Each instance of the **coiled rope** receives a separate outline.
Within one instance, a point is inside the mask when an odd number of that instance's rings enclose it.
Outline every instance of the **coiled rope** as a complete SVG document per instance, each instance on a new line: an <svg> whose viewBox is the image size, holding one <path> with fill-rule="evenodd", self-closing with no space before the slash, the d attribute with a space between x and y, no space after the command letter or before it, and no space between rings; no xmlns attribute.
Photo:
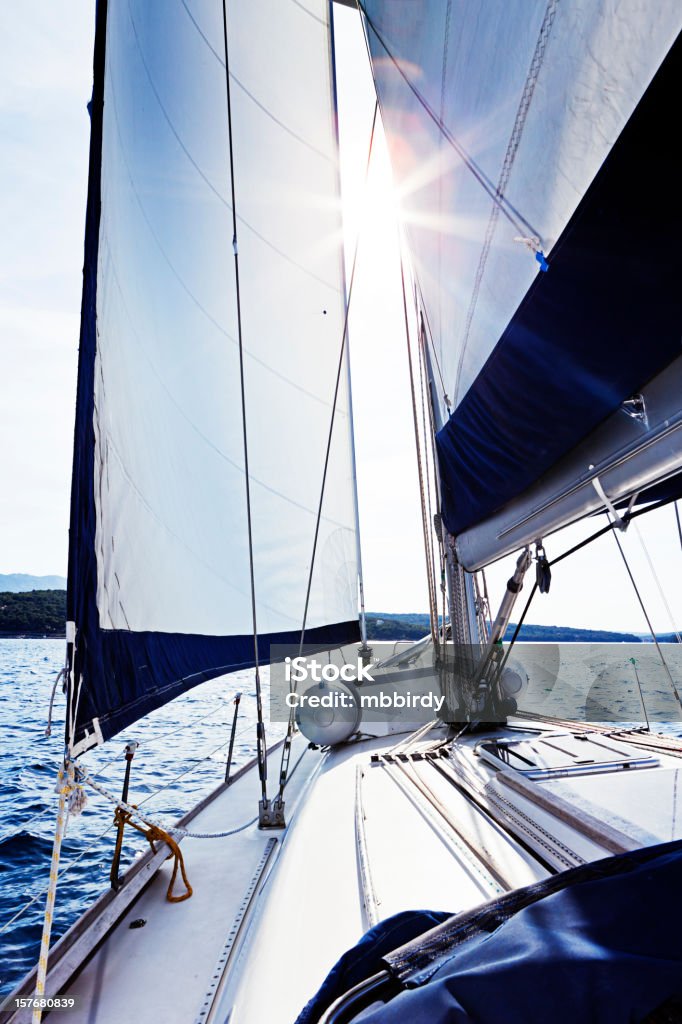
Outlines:
<svg viewBox="0 0 682 1024"><path fill-rule="evenodd" d="M166 895L167 902L178 903L190 898L194 894L186 873L183 855L176 839L167 831L155 825L142 825L133 820L133 815L129 811L117 806L114 813L114 822L119 828L116 845L115 856L120 855L126 823L139 832L147 839L154 854L157 852L155 842L164 842L170 851L170 856L174 858L174 864ZM174 895L174 887L179 869L186 890L182 895Z"/></svg>

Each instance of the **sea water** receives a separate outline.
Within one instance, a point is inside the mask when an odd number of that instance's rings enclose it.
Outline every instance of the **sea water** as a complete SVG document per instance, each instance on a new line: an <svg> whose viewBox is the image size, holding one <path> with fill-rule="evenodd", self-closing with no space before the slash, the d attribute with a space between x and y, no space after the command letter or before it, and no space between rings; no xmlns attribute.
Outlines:
<svg viewBox="0 0 682 1024"><path fill-rule="evenodd" d="M59 686L56 691L51 737L45 735L49 701L55 677L64 663L65 641L57 639L0 639L0 997L10 991L36 962L38 956L58 797L54 791L63 745L65 699ZM124 731L103 746L82 756L83 765L111 793L120 796L125 766L123 751L126 743L135 739L140 745L133 762L129 800L165 822L172 823L224 779L235 694L242 691L234 750L232 772L255 755L255 700L253 671L242 671L202 684ZM90 788L84 814L70 820L63 846L52 938L54 943L98 895L108 888L115 833L112 806ZM148 848L145 838L127 828L120 870ZM280 724L268 727L268 742L279 739L286 728ZM262 675L266 694L269 680L267 668Z"/></svg>

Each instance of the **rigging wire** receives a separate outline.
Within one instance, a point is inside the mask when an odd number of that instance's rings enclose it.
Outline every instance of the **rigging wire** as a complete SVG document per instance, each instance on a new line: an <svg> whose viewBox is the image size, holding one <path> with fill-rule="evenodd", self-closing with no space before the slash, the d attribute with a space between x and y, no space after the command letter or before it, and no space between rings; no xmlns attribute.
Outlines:
<svg viewBox="0 0 682 1024"><path fill-rule="evenodd" d="M677 643L682 643L682 638L675 624L672 612L664 591L659 577L657 573L645 542L637 523L635 526L635 531L647 561L669 619L672 629L672 633L675 637Z"/></svg>
<svg viewBox="0 0 682 1024"><path fill-rule="evenodd" d="M251 602L254 651L254 674L256 695L257 719L256 731L258 764L262 801L267 802L267 756L263 715L257 618L251 503L248 451L243 335L241 305L235 183L234 148L233 143L230 77L226 0L222 0L223 30L227 113L230 181L232 208L233 239L240 382L245 486Z"/></svg>
<svg viewBox="0 0 682 1024"><path fill-rule="evenodd" d="M381 46L396 69L425 112L455 151L475 179L492 200L499 208L500 212L521 235L529 234L533 240L541 240L541 236L535 229L510 202L505 196L499 196L494 185L430 105L425 97L407 75L400 61L393 53L369 15L362 0L358 0L358 7Z"/></svg>
<svg viewBox="0 0 682 1024"><path fill-rule="evenodd" d="M433 392L431 387L436 384L430 377L427 363L425 313L418 299L418 284L415 274L414 285L414 302L420 313L420 327L418 335L418 346L420 365L420 385L424 388L421 399L425 401L428 413L429 432L424 434L430 437L431 460L433 469L434 489L436 504L438 510L439 524L436 529L436 517L431 518L438 545L438 565L442 606L441 631L444 646L446 642L447 599L446 570L447 559L444 542L441 509L440 481L438 475L438 458L436 444L436 427L434 417Z"/></svg>
<svg viewBox="0 0 682 1024"><path fill-rule="evenodd" d="M431 450L433 458L434 485L435 489L435 454L432 447L433 443L433 433L427 429L425 378L425 369L423 365L423 354L420 342L420 333L418 329L417 351L419 374L419 386L421 401L422 425L424 444L425 469L427 496L427 520L430 545L431 569L433 576L434 603L436 616L435 621L436 630L438 634L438 617L436 567L436 560L434 544L434 536L431 491L431 469L429 459L429 451ZM415 309L417 309L416 294L415 295ZM431 440L431 447L429 443L429 436ZM429 424L432 419L429 415ZM443 552L439 552L439 558Z"/></svg>
<svg viewBox="0 0 682 1024"><path fill-rule="evenodd" d="M349 313L354 286L360 238L360 231L356 238L344 316L342 334L327 441L310 565L308 575L299 646L299 656L302 655L310 600L324 496L333 435L335 416L346 351ZM281 802L287 777L291 746L295 725L295 709L291 708L281 757L278 799ZM365 171L365 188L368 181L378 115L378 101L375 101Z"/></svg>
<svg viewBox="0 0 682 1024"><path fill-rule="evenodd" d="M496 189L496 197L501 201L504 197L523 132L537 81L543 62L559 0L548 0L544 15L508 143ZM493 203L490 213L475 275L473 287L465 320L465 325L459 353L454 392L454 401L458 400L464 358L468 345L484 275L501 207L499 203Z"/></svg>
<svg viewBox="0 0 682 1024"><path fill-rule="evenodd" d="M673 693L678 704L682 710L682 702L671 672L657 638L643 600L626 556L617 531L614 528L613 535L617 545L640 606L660 658L661 662L669 680ZM607 516L610 520L610 515L607 510Z"/></svg>
<svg viewBox="0 0 682 1024"><path fill-rule="evenodd" d="M620 545L616 531L618 523L611 521L607 511L608 524L574 545L569 549L549 562L549 566L553 568L557 564L609 532L613 532L620 550ZM498 675L504 669L525 618L538 586L535 582L518 623L517 624L504 657L500 665ZM620 521L626 526L633 520L674 502L674 498L665 498L657 502L635 511L626 512ZM663 656L645 610L642 604L643 610L651 632L668 675L676 697L682 708L682 703ZM627 572L630 572L626 559ZM634 585L631 574L629 575Z"/></svg>
<svg viewBox="0 0 682 1024"><path fill-rule="evenodd" d="M159 92L153 80L143 52L133 19L129 3L128 10L143 67L150 84L153 94L172 133L179 145L198 174L220 202L230 211L230 204L208 178L200 166L194 159L175 126L163 103ZM315 273L297 262L284 252L275 246L270 240L260 233L247 221L238 214L237 219L256 237L285 260L325 286L335 291L337 290L323 279L318 277ZM230 79L234 80L234 76L230 73ZM112 98L115 94L112 89Z"/></svg>
<svg viewBox="0 0 682 1024"><path fill-rule="evenodd" d="M190 763L190 766L163 785L154 790L138 802L138 806L141 806L157 796L161 793L171 788L181 779L195 771L199 766L212 759L215 754L229 744L229 737L206 754ZM251 732L252 727L249 724L235 734L235 740L247 733Z"/></svg>
<svg viewBox="0 0 682 1024"><path fill-rule="evenodd" d="M433 357L440 382L443 401L449 417L451 411L451 404L449 396L446 390L444 378L434 340L434 336L425 302L421 283L416 268L413 268L415 287L419 294L419 305L430 344L430 351Z"/></svg>
<svg viewBox="0 0 682 1024"><path fill-rule="evenodd" d="M646 723L646 728L650 733L650 724L645 700L638 671L637 670L637 660L632 656L629 660L633 667L634 672L644 716Z"/></svg>
<svg viewBox="0 0 682 1024"><path fill-rule="evenodd" d="M400 266L404 321L414 429L422 522L429 597L431 634L435 646L438 647L438 613L429 535L430 531L426 501L420 439L419 434L419 422L415 386L406 289L403 251L401 244L400 259Z"/></svg>

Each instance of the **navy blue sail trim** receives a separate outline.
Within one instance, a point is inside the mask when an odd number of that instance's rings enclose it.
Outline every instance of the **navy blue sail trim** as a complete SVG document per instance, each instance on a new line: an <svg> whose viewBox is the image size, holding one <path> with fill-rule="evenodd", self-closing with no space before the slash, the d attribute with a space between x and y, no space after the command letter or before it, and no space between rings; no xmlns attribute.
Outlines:
<svg viewBox="0 0 682 1024"><path fill-rule="evenodd" d="M92 99L90 104L91 130L82 303L72 484L66 617L77 625L76 646L71 655L75 687L83 679L73 737L65 737L76 744L93 731L93 719L97 719L102 738L107 739L138 719L200 683L227 672L254 667L253 635L217 636L101 629L96 601L97 583L95 479L95 425L94 380L97 345L97 274L100 222L103 107L107 16L107 0L97 0ZM306 649L326 649L360 640L359 623L354 620L306 630ZM298 645L300 630L260 635L258 653L263 663L270 660L270 644Z"/></svg>
<svg viewBox="0 0 682 1024"><path fill-rule="evenodd" d="M71 495L67 592L67 621L78 623L80 633L75 654L69 647L70 667L76 680L81 677L90 644L95 645L99 622L95 599L97 584L97 570L95 548L96 515L94 497L94 381L96 346L96 331L97 265L101 207L101 170L107 0L97 0L93 64L93 93L88 107L91 121L88 188L85 227L84 260ZM74 695L69 688L68 696L69 708ZM70 739L68 734L69 713L67 717L67 744Z"/></svg>
<svg viewBox="0 0 682 1024"><path fill-rule="evenodd" d="M682 209L674 186L680 170L671 125L677 122L682 68L682 40L679 36L551 253L548 273L540 272L468 393L437 437L445 524L454 535L480 522L524 491L643 385L681 354L682 294L679 287L678 256Z"/></svg>
<svg viewBox="0 0 682 1024"><path fill-rule="evenodd" d="M92 721L97 718L104 741L140 718L197 685L223 674L255 666L253 634L230 636L203 636L190 634L97 629L81 637L87 644L85 652L78 651L78 661L85 681L78 709L76 741L80 741L86 732L93 732ZM306 653L360 641L358 620L306 630ZM270 645L298 646L300 630L266 634L258 636L258 652L261 663L270 662Z"/></svg>

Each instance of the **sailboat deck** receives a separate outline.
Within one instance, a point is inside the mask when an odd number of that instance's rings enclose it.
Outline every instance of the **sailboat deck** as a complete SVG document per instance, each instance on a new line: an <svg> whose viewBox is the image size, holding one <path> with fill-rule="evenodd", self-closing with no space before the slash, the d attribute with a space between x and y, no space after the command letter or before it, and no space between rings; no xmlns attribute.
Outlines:
<svg viewBox="0 0 682 1024"><path fill-rule="evenodd" d="M223 839L184 839L182 846L194 896L178 905L165 901L171 866L167 861L61 991L78 998L78 1007L63 1019L91 1024L124 1024L159 1020L259 1024L265 1020L292 1023L338 957L372 924L404 909L464 910L555 871L647 843L670 839L682 832L682 794L678 794L679 758L607 739L587 733L578 741L568 730L533 722L487 736L462 737L458 744L445 746L443 727L421 729L421 734L363 739L329 751L310 750L297 735L291 761L298 764L286 790L288 828L283 831L259 831L255 826ZM190 823L193 832L225 831L254 816L259 789L254 767L216 794ZM560 766L555 776L531 782L489 753L500 740L503 757L509 744L535 750L538 758L568 751L577 743L581 759ZM598 760L605 741L635 768L606 771ZM279 752L269 753L270 778L276 777Z"/></svg>

